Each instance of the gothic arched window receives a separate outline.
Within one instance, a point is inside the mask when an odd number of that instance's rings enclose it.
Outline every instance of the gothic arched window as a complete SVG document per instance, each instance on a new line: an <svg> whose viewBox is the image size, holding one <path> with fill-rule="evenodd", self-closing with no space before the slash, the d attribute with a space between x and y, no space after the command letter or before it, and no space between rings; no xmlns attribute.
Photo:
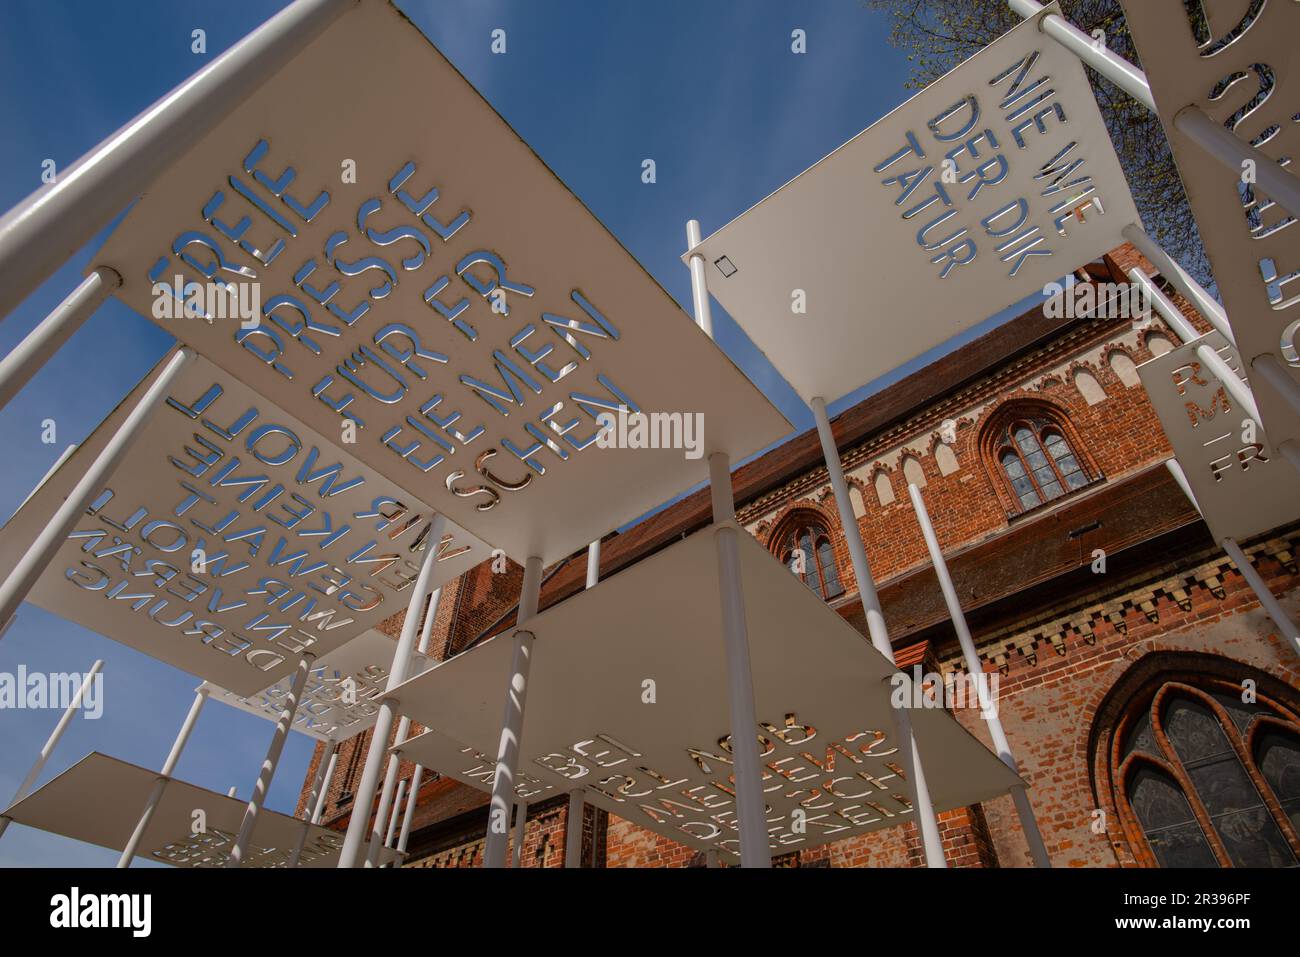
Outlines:
<svg viewBox="0 0 1300 957"><path fill-rule="evenodd" d="M1144 841L1152 863L1164 867L1294 867L1300 864L1300 724L1293 713L1261 697L1251 701L1240 686L1220 679L1179 676L1153 682L1134 701L1115 733L1111 781L1126 831Z"/></svg>
<svg viewBox="0 0 1300 957"><path fill-rule="evenodd" d="M779 539L776 552L782 563L793 571L823 600L830 600L844 593L834 556L832 544L825 526L813 517L800 517L791 523Z"/></svg>
<svg viewBox="0 0 1300 957"><path fill-rule="evenodd" d="M1060 428L1048 418L1036 415L1013 420L998 437L995 456L1003 474L1022 512L1061 497L1069 492L1086 486L1090 480L1081 462Z"/></svg>

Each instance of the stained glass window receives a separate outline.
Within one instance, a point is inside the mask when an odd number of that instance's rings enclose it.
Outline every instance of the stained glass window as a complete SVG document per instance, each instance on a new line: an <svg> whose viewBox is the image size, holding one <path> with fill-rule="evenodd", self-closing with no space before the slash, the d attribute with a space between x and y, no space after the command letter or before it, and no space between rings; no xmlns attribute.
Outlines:
<svg viewBox="0 0 1300 957"><path fill-rule="evenodd" d="M814 521L806 521L795 525L782 537L779 552L782 562L793 570L821 599L830 600L844 593L837 567L829 535L824 526Z"/></svg>
<svg viewBox="0 0 1300 957"><path fill-rule="evenodd" d="M1173 681L1147 691L1130 719L1117 756L1121 797L1135 816L1157 865L1164 867L1296 867L1300 862L1295 834L1300 820L1300 727L1292 717L1256 701L1243 701L1238 688L1216 687L1206 690Z"/></svg>

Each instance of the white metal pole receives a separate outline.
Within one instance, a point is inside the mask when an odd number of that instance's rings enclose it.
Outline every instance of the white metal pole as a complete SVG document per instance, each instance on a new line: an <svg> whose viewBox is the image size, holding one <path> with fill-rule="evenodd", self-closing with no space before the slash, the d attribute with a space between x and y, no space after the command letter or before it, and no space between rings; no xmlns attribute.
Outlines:
<svg viewBox="0 0 1300 957"><path fill-rule="evenodd" d="M412 776L405 811L396 849L404 853L407 849L417 803L424 770L422 765L416 764Z"/></svg>
<svg viewBox="0 0 1300 957"><path fill-rule="evenodd" d="M172 746L143 810L140 818L122 853L116 866L121 869L130 867L140 843L164 792L196 723L208 695L207 686L200 686Z"/></svg>
<svg viewBox="0 0 1300 957"><path fill-rule="evenodd" d="M331 757L327 771L325 753L334 753L334 742L329 739L313 779L308 798L305 803L303 824L288 862L288 868L297 868L300 863L301 854L312 825L316 819L316 810L321 804L324 794L326 780L333 772L333 758Z"/></svg>
<svg viewBox="0 0 1300 957"><path fill-rule="evenodd" d="M1218 301L1137 224L1130 224L1122 230L1123 237L1134 245L1154 266L1161 275L1167 280L1191 303L1213 328L1222 334L1235 345L1235 338L1226 313Z"/></svg>
<svg viewBox="0 0 1300 957"><path fill-rule="evenodd" d="M384 779L380 792L380 799L371 826L364 867L369 868L376 866L381 848L388 845L384 837L384 824L389 815L390 806L394 804L393 797L398 785L397 780L401 761L399 749L407 740L411 722L409 716L403 715L398 719L398 726L388 758ZM377 739L372 739L372 747L377 746Z"/></svg>
<svg viewBox="0 0 1300 957"><path fill-rule="evenodd" d="M1064 46L1084 62L1136 99L1154 113L1157 107L1144 73L1132 64L1103 46L1099 46L1091 37L1060 16L1052 12L1040 20L1040 30ZM1045 7L1033 0L1009 0L1009 7L1027 20L1045 13Z"/></svg>
<svg viewBox="0 0 1300 957"><path fill-rule="evenodd" d="M398 818L403 808L403 800L405 795L406 781L402 779L398 785L384 840L384 848L391 848L396 831Z"/></svg>
<svg viewBox="0 0 1300 957"><path fill-rule="evenodd" d="M1263 430L1264 424L1250 387L1209 344L1201 343L1194 352L1208 370L1222 383L1236 406L1244 412ZM1173 304L1145 274L1141 269L1135 267L1129 271L1130 278L1145 288L1159 311L1182 341L1186 343L1198 338L1199 334ZM1300 414L1300 388L1283 368L1276 358L1269 354L1255 358L1252 369L1292 401ZM1288 438L1274 447L1300 473L1300 442Z"/></svg>
<svg viewBox="0 0 1300 957"><path fill-rule="evenodd" d="M121 283L121 276L110 267L100 266L83 279L73 291L0 362L0 408L4 407L112 293Z"/></svg>
<svg viewBox="0 0 1300 957"><path fill-rule="evenodd" d="M101 671L103 664L103 660L96 660L85 676L81 685L68 705L30 770L15 792L10 804L15 804L27 795L38 778L49 758L65 732L76 711L80 707L85 696ZM9 817L0 815L0 837L2 837L11 821Z"/></svg>
<svg viewBox="0 0 1300 957"><path fill-rule="evenodd" d="M236 868L240 866L257 821L258 816L269 791L285 743L290 732L302 697L315 655L309 653L303 655L296 667L288 694L279 715L268 750L260 769L226 866Z"/></svg>
<svg viewBox="0 0 1300 957"><path fill-rule="evenodd" d="M1216 122L1193 103L1184 107L1173 117L1173 126L1228 170L1235 179L1240 178L1245 160L1253 161L1256 167L1256 182L1262 191L1293 215L1300 215L1300 181L1284 167ZM1154 113L1158 113L1152 93L1144 72L1112 52L1056 13L1049 13L1040 20L1040 29L1073 53L1086 64L1127 92ZM1010 7L1024 18L1032 18L1046 11L1036 0L1008 0Z"/></svg>
<svg viewBox="0 0 1300 957"><path fill-rule="evenodd" d="M1231 538L1224 538L1221 543L1252 589L1263 607L1283 636L1290 640L1300 654L1300 631L1281 606L1236 541ZM1201 510L1180 463L1175 459L1168 459L1165 464L1175 480L1194 507Z"/></svg>
<svg viewBox="0 0 1300 957"><path fill-rule="evenodd" d="M1270 353L1266 353L1254 358L1251 362L1251 369L1258 374L1287 401L1296 415L1300 417L1300 383L1295 380L1276 356Z"/></svg>
<svg viewBox="0 0 1300 957"><path fill-rule="evenodd" d="M896 663L882 608L844 476L838 447L834 439L823 397L814 397L811 403L827 470L853 567L870 639L876 650L892 664ZM906 708L891 708L893 728L898 745L898 753L904 765L928 867L935 868L946 867L938 823Z"/></svg>
<svg viewBox="0 0 1300 957"><path fill-rule="evenodd" d="M702 254L691 255L689 262L692 284L694 315L697 323L709 337L713 339L713 328L706 273L706 263ZM688 250L695 249L701 242L701 231L699 221L692 219L687 223L687 236Z"/></svg>
<svg viewBox="0 0 1300 957"><path fill-rule="evenodd" d="M714 452L708 458L724 645L727 667L729 714L742 868L766 868L771 866L771 850L767 827L767 806L763 795L756 718L737 532L730 524L735 517L729 458L726 453Z"/></svg>
<svg viewBox="0 0 1300 957"><path fill-rule="evenodd" d="M581 868L582 836L585 801L585 789L580 788L570 791L566 822L565 868ZM588 551L585 589L595 588L599 580L601 540L590 542Z"/></svg>
<svg viewBox="0 0 1300 957"><path fill-rule="evenodd" d="M985 673L920 490L917 486L909 482L907 488L959 642L968 673L979 683L981 709L999 758L1016 774L1020 775L1019 767L997 713L997 702L985 693L986 684ZM1033 859L1037 867L1049 869L1052 865L1025 788L1022 784L1017 784L1010 790Z"/></svg>
<svg viewBox="0 0 1300 957"><path fill-rule="evenodd" d="M1265 611L1279 630L1283 638L1289 640L1296 653L1300 656L1300 630L1272 593L1267 584L1236 541L1230 538L1224 538L1222 544L1226 552L1253 590Z"/></svg>
<svg viewBox="0 0 1300 957"><path fill-rule="evenodd" d="M38 190L0 219L0 319L7 315L67 259L106 226L203 135L249 97L356 0L297 0L61 172L55 183Z"/></svg>
<svg viewBox="0 0 1300 957"><path fill-rule="evenodd" d="M1246 142L1194 105L1187 105L1173 117L1173 126L1223 166L1233 182L1240 182L1247 161L1255 165L1255 181L1260 191L1292 215L1300 215L1300 180L1294 174L1260 150Z"/></svg>
<svg viewBox="0 0 1300 957"><path fill-rule="evenodd" d="M757 737L757 727L743 593L741 584L737 532L725 523L734 520L734 493L731 481L729 455L714 452L709 457L712 509L719 576L719 594L728 677L729 715L736 785L737 820L741 846L742 867L767 868L771 866L771 851L766 822L766 803L763 796ZM704 256L691 255L690 262L694 315L697 324L710 338L714 336ZM695 219L687 222L687 249L695 249L701 242L700 223Z"/></svg>
<svg viewBox="0 0 1300 957"><path fill-rule="evenodd" d="M328 746L329 754L328 765L322 780L322 785L316 797L313 810L310 818L312 824L320 823L327 800L329 788L334 776L338 755L338 747L336 742L331 741Z"/></svg>
<svg viewBox="0 0 1300 957"><path fill-rule="evenodd" d="M419 789L421 784L424 768L417 762L413 771L397 847L400 852L405 852L407 845L418 800ZM440 604L442 588L434 589L429 601L429 606L417 650L422 654L427 654L430 641L432 627Z"/></svg>
<svg viewBox="0 0 1300 957"><path fill-rule="evenodd" d="M585 588L589 589L595 587L599 580L599 574L601 547L601 543L599 539L589 544L588 551Z"/></svg>
<svg viewBox="0 0 1300 957"><path fill-rule="evenodd" d="M518 870L522 865L522 852L526 833L527 805L519 800L514 807L514 838L511 856L511 867Z"/></svg>
<svg viewBox="0 0 1300 957"><path fill-rule="evenodd" d="M338 864L341 869L357 866L365 836L370 824L370 817L398 702L387 698L380 704L361 779L359 783ZM386 685L386 691L390 692L408 678L420 622L420 612L429 593L446 518L440 514L433 519L433 526L426 540L424 557L409 600ZM375 815L376 825L382 826L385 807Z"/></svg>
<svg viewBox="0 0 1300 957"><path fill-rule="evenodd" d="M564 868L581 868L582 853L585 789L578 788L569 792L569 802L566 823Z"/></svg>
<svg viewBox="0 0 1300 957"><path fill-rule="evenodd" d="M166 398L169 389L195 355L190 349L184 347L174 355L159 378L153 383L66 498L0 587L0 622L13 615L83 514L92 497L99 492L159 404Z"/></svg>
<svg viewBox="0 0 1300 957"><path fill-rule="evenodd" d="M235 798L237 794L237 786L231 786L228 790L228 798Z"/></svg>
<svg viewBox="0 0 1300 957"><path fill-rule="evenodd" d="M382 847L387 846L382 829L384 821L388 814L395 790L401 762L399 750L409 736L411 721L408 716L402 715L399 720L392 751L389 755L378 807L373 822L364 867L374 867ZM415 604L414 613L408 608L408 614L412 614L413 626L417 622L421 623L421 635L418 648L422 651L427 648L440 591L439 590L429 597L429 607L422 619L418 617L421 609L419 603ZM446 526L446 517L438 513L432 521L426 547L438 552ZM405 670L410 671L410 651Z"/></svg>
<svg viewBox="0 0 1300 957"><path fill-rule="evenodd" d="M1236 406L1262 427L1262 422L1257 406L1250 388L1213 347L1203 342L1194 352L1204 365L1223 385ZM1140 268L1134 267L1128 271L1129 278L1143 288L1151 298L1156 308L1178 337L1186 344L1202 336L1176 306Z"/></svg>
<svg viewBox="0 0 1300 957"><path fill-rule="evenodd" d="M510 826L510 811L516 797L514 781L518 765L532 647L534 642L533 634L522 629L522 625L536 615L539 601L542 569L541 557L532 556L526 560L515 634L511 669L507 689L483 854L483 868L502 868L506 866Z"/></svg>

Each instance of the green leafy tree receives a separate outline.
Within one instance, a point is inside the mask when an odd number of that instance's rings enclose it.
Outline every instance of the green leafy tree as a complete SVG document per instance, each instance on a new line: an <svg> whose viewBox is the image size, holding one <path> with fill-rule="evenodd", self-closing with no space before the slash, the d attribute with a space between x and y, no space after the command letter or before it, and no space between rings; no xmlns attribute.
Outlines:
<svg viewBox="0 0 1300 957"><path fill-rule="evenodd" d="M1097 101L1146 229L1170 254L1203 283L1210 282L1210 271L1190 207L1158 117L1095 71L1087 69ZM1005 0L864 0L867 6L892 15L891 44L907 52L914 71L909 85L919 88L933 82L1022 21ZM1073 24L1091 36L1102 30L1105 44L1113 53L1141 66L1119 0L1061 0L1062 11Z"/></svg>

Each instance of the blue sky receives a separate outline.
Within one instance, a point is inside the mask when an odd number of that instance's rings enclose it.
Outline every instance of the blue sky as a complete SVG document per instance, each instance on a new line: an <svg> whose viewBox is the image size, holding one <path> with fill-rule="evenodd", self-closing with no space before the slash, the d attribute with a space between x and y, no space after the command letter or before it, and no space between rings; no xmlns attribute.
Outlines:
<svg viewBox="0 0 1300 957"><path fill-rule="evenodd" d="M786 0L657 0L652 4L586 0L411 0L398 4L679 302L690 305L689 275L680 262L686 220L698 218L706 236L906 99L906 58L887 45L888 21L856 0L794 4ZM284 5L276 0L128 0L107 9L99 0L5 0L0 15L0 209L9 209L40 185L41 163L49 157L62 169ZM10 515L68 444L82 440L172 343L167 333L113 300L104 306L0 415L5 467L0 472L0 514ZM94 749L149 767L160 767L199 680L27 604L0 646L0 671L84 671L96 657L105 659L106 709L100 721L75 720L41 778L43 783ZM270 724L210 702L178 767L180 777L247 798L272 730ZM0 806L6 804L58 717L54 711L0 711ZM15 825L0 842L0 866L112 865L117 854ZM812 415L715 303L719 343L800 429L812 426ZM0 352L8 352L75 284L102 236L76 256L0 325ZM311 742L294 734L270 794L270 807L291 812L309 761ZM191 53L191 30L207 31L207 56ZM507 55L490 53L490 33L507 30ZM807 54L790 53L791 30L807 31ZM656 160L657 183L641 183L641 163ZM57 423L56 443L41 443L41 421Z"/></svg>

